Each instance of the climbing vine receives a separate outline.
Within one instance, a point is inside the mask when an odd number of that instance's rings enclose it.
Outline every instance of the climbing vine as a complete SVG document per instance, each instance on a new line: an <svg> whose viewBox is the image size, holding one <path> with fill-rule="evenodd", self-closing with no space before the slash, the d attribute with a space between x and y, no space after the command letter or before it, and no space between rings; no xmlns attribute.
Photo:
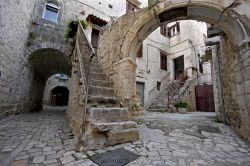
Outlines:
<svg viewBox="0 0 250 166"><path fill-rule="evenodd" d="M74 21L69 21L69 22L66 27L64 37L68 40L69 38L73 38L75 37L77 32L78 24L80 22L83 28L86 29L88 25L88 22L85 20L72 20Z"/></svg>

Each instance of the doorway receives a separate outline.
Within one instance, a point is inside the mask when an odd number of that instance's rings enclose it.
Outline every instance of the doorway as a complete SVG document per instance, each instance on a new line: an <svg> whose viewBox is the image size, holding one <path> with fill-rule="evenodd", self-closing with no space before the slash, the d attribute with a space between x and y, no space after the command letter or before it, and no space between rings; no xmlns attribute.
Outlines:
<svg viewBox="0 0 250 166"><path fill-rule="evenodd" d="M69 91L66 87L59 86L55 87L55 88L51 90L51 102L52 106L67 106L68 104L69 95Z"/></svg>
<svg viewBox="0 0 250 166"><path fill-rule="evenodd" d="M209 85L205 84L203 85L199 85L195 87L196 98L196 102L197 110L203 112L215 112L214 96L213 91L213 85Z"/></svg>
<svg viewBox="0 0 250 166"><path fill-rule="evenodd" d="M140 97L142 105L144 105L144 95L145 87L145 83L141 82L136 82L136 88L139 94L138 94Z"/></svg>
<svg viewBox="0 0 250 166"><path fill-rule="evenodd" d="M174 73L175 73L174 75L176 81L178 79L183 75L184 71L184 55L183 55L179 57L174 59Z"/></svg>

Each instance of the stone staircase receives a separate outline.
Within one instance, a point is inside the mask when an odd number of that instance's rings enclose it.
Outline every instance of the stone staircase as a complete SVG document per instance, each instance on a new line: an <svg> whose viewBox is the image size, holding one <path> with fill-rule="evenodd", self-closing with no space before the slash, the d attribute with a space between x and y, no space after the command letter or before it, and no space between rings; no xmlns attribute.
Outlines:
<svg viewBox="0 0 250 166"><path fill-rule="evenodd" d="M183 98L187 92L193 82L193 80L189 80L191 79L187 80L186 80L184 84L180 84L178 80L171 81L171 82L164 87L163 88L160 92L158 96L153 101L147 110L147 111L158 112L173 112L173 107L172 107L176 101L184 99Z"/></svg>
<svg viewBox="0 0 250 166"><path fill-rule="evenodd" d="M129 142L137 141L139 138L139 133L136 122L130 121L129 118L128 109L122 107L120 100L116 95L115 90L112 85L112 83L104 72L92 46L88 40L82 27L79 23L75 45L75 49L71 58L72 62L71 88L68 109L67 113L70 120L70 125L73 130L76 142L77 149L80 151L85 150L83 151L102 148L106 146Z"/></svg>
<svg viewBox="0 0 250 166"><path fill-rule="evenodd" d="M89 75L88 96L87 114L86 121L86 131L83 138L84 138L85 148L88 149L95 149L102 148L106 146L122 143L135 141L139 139L139 134L136 123L132 121L129 121L128 110L127 108L122 108L120 104L120 99L116 96L114 88L112 86L112 82L108 80L108 78L103 71L102 68L97 59L94 59L91 63L90 71Z"/></svg>

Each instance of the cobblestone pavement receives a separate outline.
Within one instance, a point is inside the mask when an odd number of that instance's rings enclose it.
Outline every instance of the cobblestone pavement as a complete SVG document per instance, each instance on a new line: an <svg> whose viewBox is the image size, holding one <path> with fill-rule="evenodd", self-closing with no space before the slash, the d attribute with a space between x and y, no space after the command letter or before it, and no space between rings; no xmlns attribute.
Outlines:
<svg viewBox="0 0 250 166"><path fill-rule="evenodd" d="M146 113L142 116L135 118L139 125L140 133L140 141L109 147L95 151L89 151L85 154L74 151L73 136L65 118L65 113L63 109L54 109L52 110L47 108L41 112L37 113L22 114L8 117L0 121L0 165L24 166L25 165L62 165L73 166L77 165L88 166L97 166L88 158L97 153L103 153L107 151L122 147L140 155L141 157L126 165L131 166L169 165L172 166L201 166L205 165L216 166L250 166L250 147L249 142L243 140L231 129L223 124L213 122L213 113L172 114L162 113Z"/></svg>

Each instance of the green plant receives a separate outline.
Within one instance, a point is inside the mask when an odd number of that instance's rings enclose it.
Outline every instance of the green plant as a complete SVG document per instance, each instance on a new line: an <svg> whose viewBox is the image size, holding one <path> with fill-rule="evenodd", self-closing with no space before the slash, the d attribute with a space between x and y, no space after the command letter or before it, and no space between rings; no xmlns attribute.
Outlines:
<svg viewBox="0 0 250 166"><path fill-rule="evenodd" d="M189 106L189 104L187 102L183 101L177 101L174 106L177 108L188 108Z"/></svg>
<svg viewBox="0 0 250 166"><path fill-rule="evenodd" d="M85 29L88 27L88 23L84 18L83 20L79 20L84 30Z"/></svg>
<svg viewBox="0 0 250 166"><path fill-rule="evenodd" d="M223 121L217 116L215 117L214 118L214 122L217 123L223 123Z"/></svg>
<svg viewBox="0 0 250 166"><path fill-rule="evenodd" d="M66 25L68 26L66 27L64 36L66 39L73 38L76 36L77 31L78 27L78 23L80 22L84 30L85 29L86 29L88 25L88 22L85 20L75 20L71 21L68 21L70 22Z"/></svg>

